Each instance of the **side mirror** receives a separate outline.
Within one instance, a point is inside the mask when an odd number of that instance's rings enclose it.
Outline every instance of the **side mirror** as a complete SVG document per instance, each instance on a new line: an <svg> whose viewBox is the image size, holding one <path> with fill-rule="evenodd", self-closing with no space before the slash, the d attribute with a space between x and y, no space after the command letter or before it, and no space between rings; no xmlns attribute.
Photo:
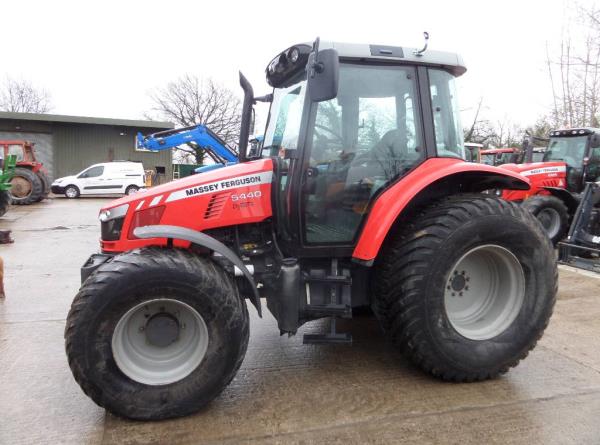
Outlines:
<svg viewBox="0 0 600 445"><path fill-rule="evenodd" d="M318 51L314 51L310 54L307 66L308 68L308 89L311 101L318 102L329 100L337 97L339 78L339 57L336 49L325 49Z"/></svg>
<svg viewBox="0 0 600 445"><path fill-rule="evenodd" d="M600 148L600 134L596 134L596 133L591 136L590 143L592 148Z"/></svg>

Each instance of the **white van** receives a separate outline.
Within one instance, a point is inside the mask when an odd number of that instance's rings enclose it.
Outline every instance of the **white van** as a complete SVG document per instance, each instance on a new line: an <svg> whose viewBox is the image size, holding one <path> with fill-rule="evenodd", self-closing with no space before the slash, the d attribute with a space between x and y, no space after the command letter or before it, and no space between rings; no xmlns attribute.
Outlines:
<svg viewBox="0 0 600 445"><path fill-rule="evenodd" d="M63 194L69 198L76 198L81 195L112 194L132 194L145 187L145 173L141 162L121 161L110 162L92 165L76 175L56 179L51 186L52 193L57 194Z"/></svg>

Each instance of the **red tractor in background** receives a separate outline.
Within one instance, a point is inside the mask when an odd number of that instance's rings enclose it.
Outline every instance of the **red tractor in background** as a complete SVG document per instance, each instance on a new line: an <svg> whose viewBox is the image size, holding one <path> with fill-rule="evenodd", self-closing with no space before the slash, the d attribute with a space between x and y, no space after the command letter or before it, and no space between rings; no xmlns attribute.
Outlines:
<svg viewBox="0 0 600 445"><path fill-rule="evenodd" d="M239 163L181 179L108 203L100 211L101 253L92 254L81 269L82 285L72 304L65 326L65 346L70 367L82 390L98 404L119 415L139 419L160 419L191 414L212 401L232 381L245 356L249 335L249 316L244 299L249 299L261 316L265 302L281 334L295 335L304 323L330 316L331 328L322 334L304 335L304 343L351 343L351 333L337 331L336 318L351 318L354 309L370 306L393 344L424 371L446 381L469 382L493 378L519 363L537 343L549 321L555 301L557 278L552 246L536 219L521 207L484 192L495 189L529 190L527 178L505 169L465 161L455 81L466 69L458 54L393 46L320 42L295 45L278 54L267 66L266 76L273 93L256 98L247 79L239 74L244 94L239 145ZM247 151L254 103L260 99L271 103L263 141L256 151Z"/></svg>
<svg viewBox="0 0 600 445"><path fill-rule="evenodd" d="M22 140L0 140L0 148L3 152L4 158L10 155L16 156L17 162L13 177L11 181L11 188L9 192L12 204L21 205L28 205L43 200L48 196L50 189L50 185L46 170L41 162L37 160L33 142Z"/></svg>
<svg viewBox="0 0 600 445"><path fill-rule="evenodd" d="M509 190L498 190L497 194L510 201L521 202L524 207L536 216L555 245L567 234L570 224L579 204L586 182L596 182L600 180L600 130L592 128L552 130L541 162L527 162L520 164L503 164L501 168L526 176L531 184L531 188L525 191ZM533 157L531 144L527 144L526 152L529 159Z"/></svg>

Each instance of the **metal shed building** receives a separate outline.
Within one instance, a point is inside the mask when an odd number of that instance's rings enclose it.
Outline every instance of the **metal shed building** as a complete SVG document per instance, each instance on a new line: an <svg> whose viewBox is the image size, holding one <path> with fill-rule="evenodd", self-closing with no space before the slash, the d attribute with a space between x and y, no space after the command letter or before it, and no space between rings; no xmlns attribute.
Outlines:
<svg viewBox="0 0 600 445"><path fill-rule="evenodd" d="M138 131L146 134L173 128L173 124L167 122L86 117L46 114L0 112L0 139L24 139L34 142L38 157L46 166L51 180L60 177L75 174L95 163L121 160L142 161L145 170L155 170L164 175L164 179L168 180L172 179L172 155L171 150L155 152L136 150L135 137Z"/></svg>

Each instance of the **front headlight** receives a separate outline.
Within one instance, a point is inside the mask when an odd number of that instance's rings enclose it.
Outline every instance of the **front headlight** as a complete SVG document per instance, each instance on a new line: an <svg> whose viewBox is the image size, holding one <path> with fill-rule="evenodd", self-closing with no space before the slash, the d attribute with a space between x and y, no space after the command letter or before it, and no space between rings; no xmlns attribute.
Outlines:
<svg viewBox="0 0 600 445"><path fill-rule="evenodd" d="M129 204L123 204L123 205L109 209L103 210L99 213L99 217L98 217L101 222L105 222L114 219L125 216L128 210Z"/></svg>

